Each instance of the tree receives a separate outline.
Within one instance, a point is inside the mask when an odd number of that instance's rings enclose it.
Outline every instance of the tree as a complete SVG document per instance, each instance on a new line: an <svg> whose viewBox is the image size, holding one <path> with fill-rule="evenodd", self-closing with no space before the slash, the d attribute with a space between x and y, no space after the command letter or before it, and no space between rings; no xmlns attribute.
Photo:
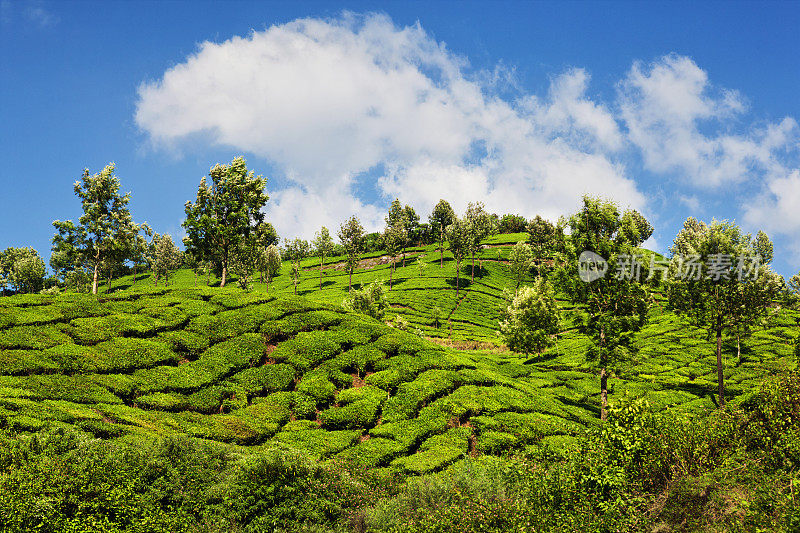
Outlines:
<svg viewBox="0 0 800 533"><path fill-rule="evenodd" d="M428 265L423 259L420 255L415 262L417 268L419 277L422 277Z"/></svg>
<svg viewBox="0 0 800 533"><path fill-rule="evenodd" d="M391 290L394 270L395 270L396 259L402 247L402 244L405 238L405 235L403 231L395 226L386 226L383 236L384 246L391 260L390 271L389 290Z"/></svg>
<svg viewBox="0 0 800 533"><path fill-rule="evenodd" d="M43 288L46 271L45 263L36 250L30 247L18 248L10 247L0 254L0 269L3 279L3 292L6 285L11 284L18 293L31 293L38 292Z"/></svg>
<svg viewBox="0 0 800 533"><path fill-rule="evenodd" d="M265 256L264 271L267 277L267 292L269 292L269 286L273 278L279 273L282 263L280 251L276 245L271 245L266 248Z"/></svg>
<svg viewBox="0 0 800 533"><path fill-rule="evenodd" d="M495 225L492 216L485 210L482 202L469 203L464 217L469 227L470 233L470 237L468 245L468 251L471 256L472 263L471 272L471 280L474 281L475 254L480 248L480 242L494 232Z"/></svg>
<svg viewBox="0 0 800 533"><path fill-rule="evenodd" d="M119 195L120 181L115 175L115 164L108 164L99 174L90 175L88 169L85 169L81 180L74 183L74 191L81 201L84 214L79 218L79 226L69 221L53 221L58 232L52 241L58 255L56 261L62 277L64 273L64 267L71 261L87 264L92 273L92 293L97 294L99 271L104 263L108 265L120 260L120 255L127 249L130 236L139 232L138 226L133 222L127 206L130 200L130 193Z"/></svg>
<svg viewBox="0 0 800 533"><path fill-rule="evenodd" d="M558 239L559 229L550 222L538 215L527 224L526 230L528 233L528 242L531 247L534 261L537 266L538 275L542 275L545 263L552 259L554 253L558 248Z"/></svg>
<svg viewBox="0 0 800 533"><path fill-rule="evenodd" d="M420 225L420 217L411 206L405 205L403 209L405 218L408 242L408 246L413 246L419 243L422 238L422 229Z"/></svg>
<svg viewBox="0 0 800 533"><path fill-rule="evenodd" d="M56 276L62 282L67 284L67 279L71 277L76 270L84 271L84 262L83 249L85 238L83 229L77 226L71 220L63 221L56 220L52 223L57 232L52 239L50 265Z"/></svg>
<svg viewBox="0 0 800 533"><path fill-rule="evenodd" d="M741 334L765 318L773 301L781 292L781 285L760 254L765 251L767 259L771 259L772 244L762 231L756 239L744 233L732 222L713 220L709 225L689 217L676 237L670 250L673 260L673 280L669 286L669 304L676 312L690 323L707 330L716 340L716 359L719 402L720 408L725 406L723 363L722 358L722 336L727 333Z"/></svg>
<svg viewBox="0 0 800 533"><path fill-rule="evenodd" d="M510 214L506 214L499 218L498 228L498 232L504 234L525 232L528 222L522 215Z"/></svg>
<svg viewBox="0 0 800 533"><path fill-rule="evenodd" d="M388 236L402 253L403 259L403 266L405 266L405 248L408 243L409 238L408 229L408 223L406 215L406 211L401 205L397 197L391 204L388 215L385 219L386 224L386 228L384 232L384 242L387 247L386 240Z"/></svg>
<svg viewBox="0 0 800 533"><path fill-rule="evenodd" d="M167 234L162 235L154 234L152 245L152 250L151 263L156 286L159 278L163 276L165 285L169 284L169 278L173 273L179 269L183 262L183 253L176 247L171 236Z"/></svg>
<svg viewBox="0 0 800 533"><path fill-rule="evenodd" d="M499 326L499 333L505 343L511 350L524 353L528 355L541 352L554 343L553 336L557 334L559 330L561 315L552 286L544 278L537 278L532 287L523 287L515 292L510 299L509 305L502 311Z"/></svg>
<svg viewBox="0 0 800 533"><path fill-rule="evenodd" d="M459 291L460 271L461 263L465 256L469 248L472 238L471 228L468 222L462 219L456 218L452 224L446 228L446 232L449 248L453 255L456 262L456 299L458 299Z"/></svg>
<svg viewBox="0 0 800 533"><path fill-rule="evenodd" d="M211 185L207 185L206 176L201 179L195 203L187 202L185 206L186 220L182 223L187 233L185 241L187 249L200 258L217 263L221 269L221 287L226 285L231 255L244 240L259 232L264 221L264 214L262 210L269 198L265 192L266 179L247 170L246 161L241 157L237 157L228 165L217 164L209 172Z"/></svg>
<svg viewBox="0 0 800 533"><path fill-rule="evenodd" d="M315 234L315 238L312 243L316 253L320 258L320 265L319 288L322 289L322 279L325 256L331 253L334 247L333 241L327 227L323 226L320 231Z"/></svg>
<svg viewBox="0 0 800 533"><path fill-rule="evenodd" d="M341 225L338 234L338 238L345 249L346 257L346 261L349 277L349 291L352 291L352 276L360 258L362 250L364 234L364 229L359 221L357 217L353 216Z"/></svg>
<svg viewBox="0 0 800 533"><path fill-rule="evenodd" d="M351 291L350 296L344 300L342 305L347 309L360 312L379 320L383 317L388 306L388 302L386 298L386 293L382 281L375 280L366 287L362 286L357 290Z"/></svg>
<svg viewBox="0 0 800 533"><path fill-rule="evenodd" d="M300 273L300 262L309 255L310 246L307 240L296 238L286 242L285 246L286 254L292 260L292 276L294 284L294 294L297 295L297 285L299 281Z"/></svg>
<svg viewBox="0 0 800 533"><path fill-rule="evenodd" d="M440 199L429 216L429 221L431 232L438 237L438 241L440 253L440 268L443 268L443 254L445 238L445 233L448 226L452 225L456 218L455 212L447 201Z"/></svg>
<svg viewBox="0 0 800 533"><path fill-rule="evenodd" d="M797 302L800 298L800 272L789 279L786 284L786 288L789 295L789 299L792 304Z"/></svg>
<svg viewBox="0 0 800 533"><path fill-rule="evenodd" d="M600 373L601 407L601 420L607 419L609 368L629 357L633 347L633 335L646 324L650 297L631 269L637 248L645 239L639 231L640 225L633 223L635 216L631 210L621 214L615 203L585 196L581 210L568 220L571 231L570 246L565 249L566 260L556 272L557 283L574 303L584 306L586 318L580 329L591 338L592 343L587 352L587 359L594 362ZM607 261L608 271L606 275L589 282L580 277L579 262L584 251L594 252Z"/></svg>
<svg viewBox="0 0 800 533"><path fill-rule="evenodd" d="M520 282L525 273L529 272L533 264L533 253L531 247L527 244L523 242L518 242L512 249L509 258L509 263L510 269L516 281L516 289L519 289Z"/></svg>

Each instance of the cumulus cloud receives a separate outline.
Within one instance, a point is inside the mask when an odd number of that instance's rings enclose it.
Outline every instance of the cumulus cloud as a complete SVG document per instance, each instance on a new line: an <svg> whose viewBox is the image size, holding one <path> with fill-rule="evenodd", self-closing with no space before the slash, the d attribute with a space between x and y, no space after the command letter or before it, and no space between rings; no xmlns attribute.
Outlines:
<svg viewBox="0 0 800 533"><path fill-rule="evenodd" d="M440 198L448 199L459 212L471 201L482 200L492 212L555 217L575 210L583 193L603 196L654 215L642 190L668 177L675 198L693 213L712 192L746 186L757 192L743 210L747 221L793 237L800 232L798 164L786 163L800 146L800 129L793 118L751 126L744 124L748 106L742 94L712 85L706 72L686 56L669 55L649 63L635 62L617 86L616 98L605 103L590 95L590 74L576 67L552 77L548 92L541 96L524 93L507 67L476 72L467 61L430 36L419 24L399 28L387 16L346 14L334 19L301 19L217 43L203 42L194 54L139 88L135 120L154 145L170 149L201 140L265 158L290 181L286 188L272 191L267 213L282 235L310 237L322 224L334 229L354 212L368 229L379 229L388 201L396 196L425 216ZM643 167L645 179L633 180L628 169Z"/></svg>
<svg viewBox="0 0 800 533"><path fill-rule="evenodd" d="M747 105L743 97L735 91L715 88L709 81L707 73L687 57L670 55L647 65L636 62L619 86L618 102L621 116L628 130L627 138L641 150L645 168L658 173L674 173L689 181L694 186L713 188L777 173L783 169L777 154L797 141L797 123L791 118L740 134L726 133L727 126L747 109Z"/></svg>
<svg viewBox="0 0 800 533"><path fill-rule="evenodd" d="M602 193L628 205L643 208L646 200L622 167L602 152L619 149L623 141L610 111L585 97L589 75L576 69L554 79L548 98L541 101L523 96L517 104L494 97L486 73L468 74L467 62L430 37L419 25L399 28L383 15L347 15L332 20L302 19L218 43L205 42L186 61L166 71L161 79L141 85L135 119L157 145L173 146L200 134L214 143L253 153L272 161L294 183L288 190L273 192L268 211L281 233L309 235L323 223L333 227L354 211L376 229L388 198L396 196L425 213L441 198L451 199L459 210L469 201L483 200L492 211L555 216L574 209L582 193ZM353 184L357 175L373 175L382 198L357 198Z"/></svg>

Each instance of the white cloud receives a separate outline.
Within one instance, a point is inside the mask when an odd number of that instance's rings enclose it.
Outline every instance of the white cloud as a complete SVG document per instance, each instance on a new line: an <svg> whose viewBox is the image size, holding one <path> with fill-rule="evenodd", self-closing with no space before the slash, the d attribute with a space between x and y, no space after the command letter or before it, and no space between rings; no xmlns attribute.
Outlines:
<svg viewBox="0 0 800 533"><path fill-rule="evenodd" d="M760 228L782 234L797 236L800 232L800 170L796 169L786 176L770 180L761 195L753 200L756 201L744 204L745 220L751 224Z"/></svg>
<svg viewBox="0 0 800 533"><path fill-rule="evenodd" d="M726 128L747 109L747 104L736 91L715 89L709 82L707 73L686 57L669 55L646 66L636 62L619 86L618 102L621 116L628 130L628 139L641 150L646 168L657 173L677 173L695 186L713 188L750 179L760 179L766 173L774 173L781 165L777 153L797 142L797 123L791 118L737 135L726 132ZM711 128L715 133L704 133Z"/></svg>
<svg viewBox="0 0 800 533"><path fill-rule="evenodd" d="M459 210L469 201L483 200L492 211L553 216L574 210L582 193L604 193L626 205L645 208L645 199L623 168L603 152L621 148L621 135L610 111L585 97L589 75L577 69L555 78L546 101L523 96L518 106L490 94L500 74L467 76L466 62L430 37L419 25L399 29L386 16L346 14L335 20L303 19L218 43L205 42L184 62L166 71L162 79L141 85L135 120L157 145L174 146L200 134L213 142L256 154L274 162L295 185L284 191L272 191L268 211L281 234L310 236L322 222L334 227L355 211L369 228L379 226L387 198L397 196L424 216L440 198L450 199ZM352 184L355 177L378 168L387 170L377 181L383 200L356 198Z"/></svg>

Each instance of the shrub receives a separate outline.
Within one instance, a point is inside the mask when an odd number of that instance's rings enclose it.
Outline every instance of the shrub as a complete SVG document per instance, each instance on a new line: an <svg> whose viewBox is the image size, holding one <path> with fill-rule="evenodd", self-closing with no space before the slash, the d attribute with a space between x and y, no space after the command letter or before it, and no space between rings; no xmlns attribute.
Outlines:
<svg viewBox="0 0 800 533"><path fill-rule="evenodd" d="M366 287L362 286L357 290L352 290L350 295L342 304L345 309L351 310L362 313L376 319L381 319L389 305L386 296L386 292L382 281L375 280Z"/></svg>

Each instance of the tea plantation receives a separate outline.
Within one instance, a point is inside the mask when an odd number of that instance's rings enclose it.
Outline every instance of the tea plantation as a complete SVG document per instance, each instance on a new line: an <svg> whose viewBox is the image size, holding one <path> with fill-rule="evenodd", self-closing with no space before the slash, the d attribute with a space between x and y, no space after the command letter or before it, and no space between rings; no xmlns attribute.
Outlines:
<svg viewBox="0 0 800 533"><path fill-rule="evenodd" d="M462 264L459 298L455 297L455 265L446 253L443 269L433 246L411 249L404 268L399 258L389 296L388 320L398 313L410 323L405 331L342 308L348 279L339 256L326 261L320 287L319 259L305 259L296 297L287 264L269 288L257 282L250 292L207 285L185 269L166 287L155 287L147 275L115 281L110 292L100 294L22 295L0 298L0 473L0 522L6 530L160 530L259 531L302 530L313 525L321 531L496 531L637 529L663 520L701 530L714 522L707 498L689 518L670 514L708 487L674 495L650 474L628 479L646 459L640 439L650 435L646 450L686 447L687 465L678 451L658 467L668 481L680 471L704 479L727 461L743 427L736 409L753 409L754 395L775 376L785 376L795 368L794 346L800 312L778 308L766 325L740 341L725 339L725 377L732 408L722 417L716 407L715 351L706 335L665 310L657 294L648 325L637 334L635 356L614 370L610 385L612 424L599 425L599 377L585 354L588 341L576 328L583 312L561 300L565 321L554 347L533 358L502 348L495 331L505 289L514 287L504 260L519 234L495 237L476 259L474 282L469 259ZM390 277L386 258L376 253L353 276L356 285ZM787 496L794 480L781 469L745 486ZM758 524L788 524L785 505ZM640 514L658 500L662 504L647 521ZM751 514L764 511L747 495ZM130 498L147 499L130 510ZM118 498L96 507L97 498Z"/></svg>

